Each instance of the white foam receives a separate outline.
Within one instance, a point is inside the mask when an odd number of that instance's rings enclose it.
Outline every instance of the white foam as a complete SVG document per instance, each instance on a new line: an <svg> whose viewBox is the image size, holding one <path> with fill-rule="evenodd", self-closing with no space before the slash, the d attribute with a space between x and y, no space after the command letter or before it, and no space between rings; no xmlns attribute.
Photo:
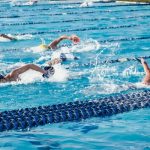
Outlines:
<svg viewBox="0 0 150 150"><path fill-rule="evenodd" d="M143 84L142 82L138 82L134 84L136 88L150 88L150 85Z"/></svg>
<svg viewBox="0 0 150 150"><path fill-rule="evenodd" d="M19 76L20 79L17 81L10 82L6 83L0 83L0 86L17 85L20 84L26 84L33 83L38 81L42 81L43 79L42 74L36 71L32 70L29 70Z"/></svg>
<svg viewBox="0 0 150 150"><path fill-rule="evenodd" d="M50 55L51 57L50 53L49 55L46 55L42 56L33 63L39 63L43 61L50 61L51 59Z"/></svg>
<svg viewBox="0 0 150 150"><path fill-rule="evenodd" d="M93 6L93 2L90 2L86 1L82 3L79 7L88 7Z"/></svg>
<svg viewBox="0 0 150 150"><path fill-rule="evenodd" d="M55 73L52 77L48 79L48 81L55 82L66 82L68 80L69 76L69 71L64 68L61 64L56 64L58 65L54 65Z"/></svg>
<svg viewBox="0 0 150 150"><path fill-rule="evenodd" d="M19 76L21 80L20 79L19 83L24 84L33 83L37 81L41 81L43 78L41 73L33 70L29 70Z"/></svg>
<svg viewBox="0 0 150 150"><path fill-rule="evenodd" d="M117 84L117 82L108 80L107 78L107 80L103 78L103 81L101 83L97 84L90 84L89 86L79 92L85 93L84 94L89 96L90 95L106 94L119 93L123 91L126 91L130 89L134 90L137 89L146 88L150 88L150 85L146 85L141 82L135 83L123 83L120 85L121 84Z"/></svg>
<svg viewBox="0 0 150 150"><path fill-rule="evenodd" d="M11 6L31 6L36 4L36 1L32 0L27 2L18 2L15 0L14 0L11 2Z"/></svg>
<svg viewBox="0 0 150 150"><path fill-rule="evenodd" d="M100 43L96 40L92 39L88 39L88 40L83 41L78 44L74 45L73 45L70 47L65 46L60 48L60 51L64 53L79 52L88 52L93 50L97 50L101 47Z"/></svg>
<svg viewBox="0 0 150 150"><path fill-rule="evenodd" d="M23 40L32 39L33 37L33 35L29 34L24 34L26 35L23 35L11 36L15 38L18 40Z"/></svg>
<svg viewBox="0 0 150 150"><path fill-rule="evenodd" d="M101 47L99 42L97 40L89 39L85 41L83 41L80 43L76 45L74 45L70 48L70 52L86 52L94 50L97 50Z"/></svg>
<svg viewBox="0 0 150 150"><path fill-rule="evenodd" d="M0 42L10 42L11 40L5 38L0 36Z"/></svg>
<svg viewBox="0 0 150 150"><path fill-rule="evenodd" d="M121 75L124 77L137 76L143 76L144 74L144 72L140 72L138 71L136 66L135 65L131 65L133 66L130 66L126 68L123 70Z"/></svg>

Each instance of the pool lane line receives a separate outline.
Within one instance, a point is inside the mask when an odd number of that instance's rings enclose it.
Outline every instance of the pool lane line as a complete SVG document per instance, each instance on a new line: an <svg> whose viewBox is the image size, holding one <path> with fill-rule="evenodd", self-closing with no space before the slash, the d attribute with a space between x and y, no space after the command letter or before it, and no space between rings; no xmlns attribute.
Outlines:
<svg viewBox="0 0 150 150"><path fill-rule="evenodd" d="M77 67L94 67L99 65L103 65L117 63L122 63L132 61L136 61L140 62L141 57L142 58L146 59L150 59L150 56L142 56L144 57L141 56L139 57L125 58L120 58L112 60L106 60L99 62L100 61L95 62L97 61L94 62L90 61L92 62L84 63L79 63L74 65L68 68Z"/></svg>
<svg viewBox="0 0 150 150"><path fill-rule="evenodd" d="M133 37L121 38L111 39L103 40L99 40L100 43L104 43L113 42L122 42L126 41L124 42L129 41L142 40L146 40L150 39L150 36L146 36L144 37Z"/></svg>
<svg viewBox="0 0 150 150"><path fill-rule="evenodd" d="M0 16L1 19L10 18L17 18L32 17L41 17L42 15L47 17L52 16L56 16L71 15L78 15L79 13L79 15L83 14L87 14L100 13L109 13L124 12L131 12L146 11L150 11L150 9L132 9L128 10L118 10L114 11L110 10L103 10L105 11L101 10L100 11L98 10L99 11L94 11L80 12L64 12L60 13L48 14L41 14L33 15L35 14L29 15L21 15L23 16L18 15L6 16Z"/></svg>
<svg viewBox="0 0 150 150"><path fill-rule="evenodd" d="M108 117L122 113L145 108L149 108L150 106L150 91L148 90L143 90L143 91L128 93L130 94L118 94L113 96L109 96L102 98L91 100L80 101L76 101L51 105L43 106L28 108L12 110L0 112L0 132L2 132L12 130L24 130L30 128L41 126L48 124L52 124L57 123L66 122L81 121L89 118L96 117Z"/></svg>
<svg viewBox="0 0 150 150"><path fill-rule="evenodd" d="M137 24L131 24L127 25L114 26L100 27L91 27L83 28L69 29L55 30L45 31L33 32L27 33L13 34L17 36L18 35L28 35L26 34L36 35L51 34L61 33L76 32L81 31L79 32L90 31L97 31L101 30L114 29L130 28L140 27L142 26L143 28L143 25ZM148 27L148 24L147 25Z"/></svg>
<svg viewBox="0 0 150 150"><path fill-rule="evenodd" d="M4 23L0 24L0 26L15 26L28 25L43 24L47 24L52 23L50 24L55 23L70 23L74 22L87 21L89 22L94 21L98 21L102 20L103 21L120 20L125 19L123 20L127 19L131 19L142 18L149 18L150 16L150 15L143 15L145 16L141 15L143 16L133 16L123 17L105 18L100 18L86 19L75 19L69 20L55 21L46 22L42 21L36 22L24 22L20 23L22 22L14 23Z"/></svg>
<svg viewBox="0 0 150 150"><path fill-rule="evenodd" d="M130 41L145 40L150 40L150 35L149 37L147 36L145 37L132 37L120 38L112 39L102 40L98 40L98 42L103 43L118 42L126 42ZM0 52L14 51L18 51L22 48L10 48L6 49L1 49ZM66 46L71 47L72 45L73 44L69 44L65 45L67 44L63 45L63 44L58 47L60 48ZM29 48L30 47L23 49L24 50Z"/></svg>

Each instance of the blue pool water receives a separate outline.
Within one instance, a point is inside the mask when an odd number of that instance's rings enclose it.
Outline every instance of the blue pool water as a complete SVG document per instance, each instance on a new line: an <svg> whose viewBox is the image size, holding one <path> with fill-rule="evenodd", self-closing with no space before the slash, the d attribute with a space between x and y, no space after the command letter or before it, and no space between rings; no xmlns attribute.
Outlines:
<svg viewBox="0 0 150 150"><path fill-rule="evenodd" d="M39 65L43 64L60 51L68 52L72 55L79 57L80 59L76 61L71 60L56 68L56 75L52 79L46 80L41 78L41 75L31 71L21 76L22 81L10 83L0 84L0 111L30 107L37 106L55 104L72 101L79 100L95 99L100 97L118 93L128 93L147 88L140 83L143 77L144 72L140 64L135 61L120 63L98 65L94 67L81 65L90 62L101 62L105 60L113 60L119 58L127 58L143 56L149 56L150 42L150 5L134 5L115 3L93 3L92 7L79 8L80 4L56 2L42 1L38 4L34 6L16 6L8 1L0 0L0 33L10 34L16 36L19 40L15 42L11 42L0 40L0 71L5 73L16 67L26 63L33 63ZM27 131L14 131L4 132L0 134L0 149L5 150L18 149L36 149L40 150L59 149L92 149L123 150L127 149L146 150L150 150L150 123L149 109L143 109L110 117L102 118L94 118L85 120L78 122L53 124L35 128ZM69 47L60 47L57 52L41 52L38 46L44 40L47 44L52 40L63 34L69 35L76 34L82 39L80 45L70 45L71 43L67 41L60 43L69 45ZM130 84L135 85L136 89L128 88Z"/></svg>

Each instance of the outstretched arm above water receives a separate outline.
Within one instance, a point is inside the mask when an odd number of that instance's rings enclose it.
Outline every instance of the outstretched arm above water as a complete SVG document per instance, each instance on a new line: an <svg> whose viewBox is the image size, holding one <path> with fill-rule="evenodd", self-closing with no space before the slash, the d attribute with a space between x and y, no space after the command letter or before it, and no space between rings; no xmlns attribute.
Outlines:
<svg viewBox="0 0 150 150"><path fill-rule="evenodd" d="M19 79L19 75L29 70L30 69L34 70L43 74L47 72L46 71L42 69L38 66L33 64L29 64L25 65L12 71L12 72L5 76L5 79L9 81L17 81L15 80Z"/></svg>
<svg viewBox="0 0 150 150"><path fill-rule="evenodd" d="M47 48L56 49L58 44L63 40L67 40L65 39L73 41L73 43L77 43L80 42L80 38L76 35L72 35L70 36L62 35L64 36L60 36L60 37L56 39L47 46L49 47Z"/></svg>
<svg viewBox="0 0 150 150"><path fill-rule="evenodd" d="M143 67L146 74L146 75L150 75L150 69L146 61L142 58L141 59L141 63Z"/></svg>

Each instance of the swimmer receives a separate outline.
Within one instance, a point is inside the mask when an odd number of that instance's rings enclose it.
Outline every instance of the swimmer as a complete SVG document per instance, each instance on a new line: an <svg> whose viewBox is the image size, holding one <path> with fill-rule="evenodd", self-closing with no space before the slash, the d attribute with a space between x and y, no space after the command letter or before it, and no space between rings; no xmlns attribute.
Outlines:
<svg viewBox="0 0 150 150"><path fill-rule="evenodd" d="M146 75L143 80L142 83L146 85L150 85L150 69L148 65L144 59L142 57L141 59L141 63L144 69Z"/></svg>
<svg viewBox="0 0 150 150"><path fill-rule="evenodd" d="M55 71L53 65L57 64L61 62L61 60L56 58L56 59L51 60L53 61L48 62L48 66L44 67L43 69L40 67L36 65L32 64L27 64L14 70L8 74L6 75L1 75L0 73L0 83L12 82L13 81L18 81L20 80L19 75L31 69L32 70L36 71L41 73L44 78L48 78L54 75Z"/></svg>
<svg viewBox="0 0 150 150"><path fill-rule="evenodd" d="M61 36L50 43L48 46L43 44L40 46L44 48L45 47L47 49L55 50L56 49L58 44L62 41L65 40L69 40L73 42L75 44L76 44L80 42L80 38L76 35L74 35L68 36L65 35Z"/></svg>
<svg viewBox="0 0 150 150"><path fill-rule="evenodd" d="M13 41L18 40L16 38L9 36L5 34L0 34L0 37Z"/></svg>
<svg viewBox="0 0 150 150"><path fill-rule="evenodd" d="M33 5L38 3L38 0L31 0L26 4Z"/></svg>
<svg viewBox="0 0 150 150"><path fill-rule="evenodd" d="M13 0L12 3L14 6L30 6L34 5L38 3L38 0L29 0L29 1L24 3L20 2L16 2L16 0Z"/></svg>
<svg viewBox="0 0 150 150"><path fill-rule="evenodd" d="M84 2L79 6L82 7L88 7L93 5L93 3L91 2Z"/></svg>

